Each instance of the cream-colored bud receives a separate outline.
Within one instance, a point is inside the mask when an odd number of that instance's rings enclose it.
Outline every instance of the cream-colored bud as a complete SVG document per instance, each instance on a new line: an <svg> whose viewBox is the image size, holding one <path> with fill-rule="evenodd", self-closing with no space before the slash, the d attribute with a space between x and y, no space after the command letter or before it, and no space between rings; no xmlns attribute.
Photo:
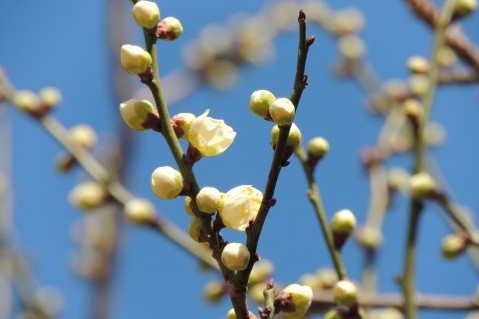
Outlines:
<svg viewBox="0 0 479 319"><path fill-rule="evenodd" d="M193 199L189 196L185 196L184 203L185 210L188 215L193 216L194 216L194 212L192 207L192 203Z"/></svg>
<svg viewBox="0 0 479 319"><path fill-rule="evenodd" d="M180 134L178 136L188 140L188 136L192 122L196 119L195 115L191 113L180 113L175 115L171 118L172 123L177 127L177 129L181 130Z"/></svg>
<svg viewBox="0 0 479 319"><path fill-rule="evenodd" d="M226 318L227 319L237 319L237 318L234 308L231 308L228 312Z"/></svg>
<svg viewBox="0 0 479 319"><path fill-rule="evenodd" d="M412 176L409 180L409 186L410 192L412 197L416 199L423 199L431 196L436 189L437 186L435 180L427 173L419 173Z"/></svg>
<svg viewBox="0 0 479 319"><path fill-rule="evenodd" d="M131 128L138 131L146 130L146 125L151 116L159 117L156 109L150 101L144 100L130 99L120 104L119 109L122 117L125 123Z"/></svg>
<svg viewBox="0 0 479 319"><path fill-rule="evenodd" d="M238 243L228 243L224 248L221 256L221 260L225 266L227 268L234 271L238 271L242 270L246 268L249 262L250 258L250 253L248 249L244 244Z"/></svg>
<svg viewBox="0 0 479 319"><path fill-rule="evenodd" d="M455 15L459 17L464 17L468 15L477 9L478 4L478 0L456 0L455 3Z"/></svg>
<svg viewBox="0 0 479 319"><path fill-rule="evenodd" d="M249 225L250 221L254 221L259 210L263 196L262 192L249 185L241 185L230 190L224 195L219 208L218 208L220 216L224 225L229 228L241 231L244 231Z"/></svg>
<svg viewBox="0 0 479 319"><path fill-rule="evenodd" d="M132 14L134 18L138 25L144 28L148 28L149 29L155 27L159 21L160 17L160 10L158 6L155 2L149 1L139 1L133 6L132 10Z"/></svg>
<svg viewBox="0 0 479 319"><path fill-rule="evenodd" d="M351 234L354 230L356 226L357 221L354 215L351 211L347 209L343 209L335 213L333 217L331 222L331 226L333 233L342 234L347 234L347 235Z"/></svg>
<svg viewBox="0 0 479 319"><path fill-rule="evenodd" d="M19 90L14 93L13 98L13 104L22 110L28 112L34 111L39 107L40 101L39 97L33 92L32 91L24 90Z"/></svg>
<svg viewBox="0 0 479 319"><path fill-rule="evenodd" d="M341 306L349 307L357 304L358 296L358 291L356 286L351 281L347 280L341 280L334 285L333 291L333 295L337 304Z"/></svg>
<svg viewBox="0 0 479 319"><path fill-rule="evenodd" d="M430 62L425 58L421 56L413 56L407 60L407 66L410 72L416 74L426 74L429 72L430 66Z"/></svg>
<svg viewBox="0 0 479 319"><path fill-rule="evenodd" d="M181 36L183 32L183 27L181 23L177 18L173 17L168 17L161 20L158 26L159 30L157 30L157 34L159 39L170 41L175 40Z"/></svg>
<svg viewBox="0 0 479 319"><path fill-rule="evenodd" d="M250 285L254 285L261 282L265 282L269 280L271 278L274 271L274 267L273 263L269 260L265 259L262 259L257 262L254 265L250 275L248 284Z"/></svg>
<svg viewBox="0 0 479 319"><path fill-rule="evenodd" d="M338 280L338 276L336 272L333 269L329 268L321 268L316 271L316 276L318 279L318 285L319 283L321 289L330 289L334 287L334 285Z"/></svg>
<svg viewBox="0 0 479 319"><path fill-rule="evenodd" d="M313 157L318 159L322 159L329 151L330 146L328 141L322 137L316 137L312 139L311 139L307 146L307 150L308 154L309 157Z"/></svg>
<svg viewBox="0 0 479 319"><path fill-rule="evenodd" d="M456 234L450 234L443 238L441 249L442 249L442 256L447 259L454 259L458 257L466 250L467 246L467 239L463 236Z"/></svg>
<svg viewBox="0 0 479 319"><path fill-rule="evenodd" d="M105 203L107 196L105 189L99 184L95 182L86 182L79 184L70 192L69 196L69 200L71 204L83 210L90 210L98 207Z"/></svg>
<svg viewBox="0 0 479 319"><path fill-rule="evenodd" d="M184 187L183 180L181 173L171 167L166 166L156 168L151 176L151 186L153 191L159 198L166 199L172 199L176 197L180 194Z"/></svg>
<svg viewBox="0 0 479 319"><path fill-rule="evenodd" d="M191 123L188 136L188 140L191 145L200 151L203 156L214 156L222 154L232 143L236 135L236 132L222 120L215 119L207 116L210 110L206 110L203 114L194 119Z"/></svg>
<svg viewBox="0 0 479 319"><path fill-rule="evenodd" d="M290 294L291 298L292 310L291 312L293 313L295 317L300 317L304 315L307 311L312 303L313 293L311 287L307 286L302 286L298 284L291 284L286 287L281 291Z"/></svg>
<svg viewBox="0 0 479 319"><path fill-rule="evenodd" d="M358 243L365 248L374 250L381 246L383 242L383 237L380 230L375 227L370 226L366 225L366 226L362 227L358 233L357 236Z"/></svg>
<svg viewBox="0 0 479 319"><path fill-rule="evenodd" d="M125 71L131 74L140 74L146 72L152 63L152 59L150 54L142 48L138 46L125 44L121 48L121 64Z"/></svg>
<svg viewBox="0 0 479 319"><path fill-rule="evenodd" d="M408 172L402 168L397 167L389 170L387 180L388 178L388 186L392 189L396 189L403 190L407 189L410 176Z"/></svg>
<svg viewBox="0 0 479 319"><path fill-rule="evenodd" d="M293 103L289 99L285 98L279 98L275 100L272 103L269 108L269 113L274 122L279 126L284 126L289 125L292 123L295 113L295 107Z"/></svg>
<svg viewBox="0 0 479 319"><path fill-rule="evenodd" d="M339 38L338 43L338 47L340 52L346 59L351 60L355 60L359 59L363 57L366 51L366 47L362 39L355 35L344 35Z"/></svg>
<svg viewBox="0 0 479 319"><path fill-rule="evenodd" d="M269 110L270 106L276 99L275 95L271 92L267 90L257 90L252 93L250 98L249 107L250 111L255 114L263 118L269 117Z"/></svg>
<svg viewBox="0 0 479 319"><path fill-rule="evenodd" d="M89 149L97 143L97 137L95 131L88 125L84 124L80 124L75 126L70 129L68 137L72 143L82 148Z"/></svg>
<svg viewBox="0 0 479 319"><path fill-rule="evenodd" d="M413 96L417 96L422 97L426 93L429 88L429 80L427 76L428 75L418 74L414 74L412 75L411 75L408 82L410 91Z"/></svg>
<svg viewBox="0 0 479 319"><path fill-rule="evenodd" d="M266 282L263 282L252 285L248 290L249 294L249 296L256 304L263 305L265 300L264 297L264 291L267 287L267 283Z"/></svg>
<svg viewBox="0 0 479 319"><path fill-rule="evenodd" d="M404 101L402 105L405 113L408 118L412 120L416 123L418 123L423 120L425 115L425 111L424 107L418 100L414 99L406 99L408 100Z"/></svg>
<svg viewBox="0 0 479 319"><path fill-rule="evenodd" d="M127 219L131 222L135 224L144 224L155 220L156 215L155 214L155 208L151 202L145 199L139 198L128 201L124 207L124 213Z"/></svg>
<svg viewBox="0 0 479 319"><path fill-rule="evenodd" d="M50 87L45 87L47 88L43 88L39 93L39 96L42 104L48 107L54 107L58 105L62 102L62 96L60 91L56 88Z"/></svg>
<svg viewBox="0 0 479 319"><path fill-rule="evenodd" d="M218 208L222 197L222 193L218 189L211 187L203 187L199 192L196 198L196 202L198 206L198 209L202 212L211 214L215 212Z"/></svg>
<svg viewBox="0 0 479 319"><path fill-rule="evenodd" d="M286 144L286 146L294 150L295 149L301 144L302 138L301 132L297 126L293 123L291 125ZM271 135L271 143L274 149L276 147L279 137L280 131L279 127L276 125L272 128Z"/></svg>
<svg viewBox="0 0 479 319"><path fill-rule="evenodd" d="M200 219L196 217L193 217L190 221L188 227L188 233L191 239L192 239L197 242L201 242L200 243L205 241L202 235L202 223Z"/></svg>
<svg viewBox="0 0 479 319"><path fill-rule="evenodd" d="M210 303L215 303L221 300L224 295L225 295L226 291L226 287L224 282L222 281L212 281L207 283L204 289L203 294L205 299Z"/></svg>

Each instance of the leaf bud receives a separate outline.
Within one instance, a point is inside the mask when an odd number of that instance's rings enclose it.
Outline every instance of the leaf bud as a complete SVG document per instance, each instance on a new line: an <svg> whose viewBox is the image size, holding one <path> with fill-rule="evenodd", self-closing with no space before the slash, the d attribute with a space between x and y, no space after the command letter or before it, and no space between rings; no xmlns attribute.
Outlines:
<svg viewBox="0 0 479 319"><path fill-rule="evenodd" d="M159 21L160 17L160 10L158 6L155 2L149 1L139 1L132 7L132 14L134 18L138 25L144 28L150 29L156 26Z"/></svg>
<svg viewBox="0 0 479 319"><path fill-rule="evenodd" d="M250 253L248 249L244 244L238 243L228 243L224 248L221 256L221 260L225 266L227 268L234 271L238 271L242 270L246 268L249 262L250 258Z"/></svg>
<svg viewBox="0 0 479 319"><path fill-rule="evenodd" d="M336 283L333 289L333 295L337 305L341 306L350 307L357 304L358 298L358 294L357 287L351 281L347 280L341 280Z"/></svg>
<svg viewBox="0 0 479 319"><path fill-rule="evenodd" d="M73 127L69 130L68 137L70 141L79 147L86 149L89 149L94 146L97 142L97 137L95 131L88 125L84 124L80 124Z"/></svg>
<svg viewBox="0 0 479 319"><path fill-rule="evenodd" d="M435 193L437 186L435 181L428 173L419 173L412 176L409 180L409 186L410 192L412 197L416 199L424 199L430 197Z"/></svg>
<svg viewBox="0 0 479 319"><path fill-rule="evenodd" d="M307 286L302 286L298 284L291 284L284 288L280 294L284 293L289 294L290 298L290 305L284 309L280 309L283 311L291 314L295 317L301 317L305 314L309 308L312 302L313 294L311 287Z"/></svg>
<svg viewBox="0 0 479 319"><path fill-rule="evenodd" d="M407 61L407 66L410 72L414 74L426 74L429 72L430 66L430 62L425 58L421 56L412 56L414 57L410 57Z"/></svg>
<svg viewBox="0 0 479 319"><path fill-rule="evenodd" d="M468 243L467 238L461 235L457 234L450 234L443 238L441 249L442 249L442 256L447 259L454 259L460 256L467 249Z"/></svg>
<svg viewBox="0 0 479 319"><path fill-rule="evenodd" d="M135 224L147 224L155 219L156 215L155 212L155 208L151 202L145 199L141 198L138 198L128 201L124 207L124 213L127 219L131 222Z"/></svg>
<svg viewBox="0 0 479 319"><path fill-rule="evenodd" d="M78 208L86 211L91 210L100 206L106 202L107 194L103 186L95 182L85 182L80 184L79 184L70 192L69 196L69 200L71 204Z"/></svg>
<svg viewBox="0 0 479 319"><path fill-rule="evenodd" d="M269 107L269 113L274 122L279 126L286 126L291 124L293 120L295 113L295 107L293 103L289 99L285 98L279 98L275 100Z"/></svg>
<svg viewBox="0 0 479 319"><path fill-rule="evenodd" d="M171 167L166 166L156 168L151 176L151 186L153 191L159 198L166 199L172 199L178 196L182 191L184 186L182 177L181 173Z"/></svg>
<svg viewBox="0 0 479 319"><path fill-rule="evenodd" d="M153 120L159 121L158 113L156 109L150 101L146 100L130 99L122 103L121 103L119 107L120 113L124 121L128 126L134 130L138 131L142 131L151 127L159 125L156 123L152 123L152 119Z"/></svg>
<svg viewBox="0 0 479 319"><path fill-rule="evenodd" d="M42 89L39 93L40 100L43 105L49 108L55 107L55 106L59 105L62 101L62 97L61 93L57 88L51 87L47 87Z"/></svg>
<svg viewBox="0 0 479 319"><path fill-rule="evenodd" d="M169 17L162 19L158 24L156 34L157 38L168 41L175 40L182 35L183 31L183 27L181 23L177 18L173 17Z"/></svg>
<svg viewBox="0 0 479 319"><path fill-rule="evenodd" d="M138 46L126 44L121 47L121 64L125 71L131 74L140 74L146 72L152 63L152 58L150 54L142 48Z"/></svg>
<svg viewBox="0 0 479 319"><path fill-rule="evenodd" d="M252 93L250 98L249 107L250 111L255 114L263 118L269 119L270 115L269 110L270 106L276 99L275 95L271 92L267 90L257 90Z"/></svg>
<svg viewBox="0 0 479 319"><path fill-rule="evenodd" d="M222 193L218 189L211 187L203 187L199 192L196 198L196 202L200 211L205 213L212 214L218 209L220 202L222 198Z"/></svg>

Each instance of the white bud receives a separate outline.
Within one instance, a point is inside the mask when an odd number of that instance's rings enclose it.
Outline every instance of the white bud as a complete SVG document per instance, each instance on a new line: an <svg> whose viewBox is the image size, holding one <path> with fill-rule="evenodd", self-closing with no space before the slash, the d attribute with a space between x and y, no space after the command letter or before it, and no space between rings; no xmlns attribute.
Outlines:
<svg viewBox="0 0 479 319"><path fill-rule="evenodd" d="M230 243L225 246L221 255L221 260L226 267L231 270L238 271L242 270L246 268L249 262L250 258L250 254L248 248L244 244L238 243Z"/></svg>
<svg viewBox="0 0 479 319"><path fill-rule="evenodd" d="M285 126L291 124L293 120L295 113L295 107L289 99L285 98L278 98L270 105L269 110L270 115L274 122L279 126Z"/></svg>
<svg viewBox="0 0 479 319"><path fill-rule="evenodd" d="M312 302L313 294L312 288L306 285L302 286L298 284L292 284L284 288L283 292L289 293L291 297L291 301L294 310L291 312L297 317L301 317L306 313L310 306Z"/></svg>
<svg viewBox="0 0 479 319"><path fill-rule="evenodd" d="M341 306L349 307L357 304L358 293L357 288L351 281L347 280L342 280L337 282L333 289L333 295L337 304Z"/></svg>
<svg viewBox="0 0 479 319"><path fill-rule="evenodd" d="M269 116L269 110L270 106L276 99L273 93L267 90L257 90L252 93L250 98L249 107L250 111L259 116L264 118Z"/></svg>
<svg viewBox="0 0 479 319"><path fill-rule="evenodd" d="M152 58L150 54L142 48L138 46L125 44L121 48L121 64L125 71L131 74L139 74L143 73L148 70L148 69L152 63Z"/></svg>
<svg viewBox="0 0 479 319"><path fill-rule="evenodd" d="M183 189L183 180L181 174L176 170L171 167L166 166L156 168L151 176L151 186L154 193L159 197L163 199L172 199L176 197L180 194Z"/></svg>
<svg viewBox="0 0 479 319"><path fill-rule="evenodd" d="M222 197L222 193L218 189L211 187L203 187L199 192L196 198L196 202L200 211L206 213L212 214L217 210L220 203Z"/></svg>
<svg viewBox="0 0 479 319"><path fill-rule="evenodd" d="M151 1L139 1L133 6L132 10L132 14L137 24L144 28L148 28L149 29L155 27L159 21L160 17L160 10L157 4Z"/></svg>
<svg viewBox="0 0 479 319"><path fill-rule="evenodd" d="M135 130L140 131L147 129L146 125L151 116L158 117L158 114L156 109L150 101L146 100L130 99L120 104L119 110L124 121L129 127Z"/></svg>
<svg viewBox="0 0 479 319"><path fill-rule="evenodd" d="M99 184L95 182L85 182L80 184L79 184L70 192L69 196L69 200L71 204L83 210L90 210L98 207L102 205L107 197L107 194L104 188Z"/></svg>
<svg viewBox="0 0 479 319"><path fill-rule="evenodd" d="M133 223L138 224L144 224L149 222L155 219L155 208L150 201L141 198L137 198L129 201L124 208L124 213L128 220Z"/></svg>
<svg viewBox="0 0 479 319"><path fill-rule="evenodd" d="M94 145L95 145L97 141L97 137L95 132L89 125L81 124L75 126L70 129L68 137L72 143L78 146L86 149L90 149Z"/></svg>

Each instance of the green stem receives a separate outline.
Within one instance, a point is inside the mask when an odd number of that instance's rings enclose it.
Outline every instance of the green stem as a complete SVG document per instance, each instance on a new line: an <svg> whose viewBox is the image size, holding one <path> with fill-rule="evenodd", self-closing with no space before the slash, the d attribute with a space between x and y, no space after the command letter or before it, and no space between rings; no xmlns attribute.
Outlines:
<svg viewBox="0 0 479 319"><path fill-rule="evenodd" d="M329 225L326 213L323 206L318 186L313 175L313 170L307 162L307 157L303 148L302 147L298 147L295 152L296 155L300 161L308 183L308 196L310 201L313 206L321 228L329 253L334 265L335 270L340 280L345 279L347 276L346 270L339 251L335 246L332 231Z"/></svg>

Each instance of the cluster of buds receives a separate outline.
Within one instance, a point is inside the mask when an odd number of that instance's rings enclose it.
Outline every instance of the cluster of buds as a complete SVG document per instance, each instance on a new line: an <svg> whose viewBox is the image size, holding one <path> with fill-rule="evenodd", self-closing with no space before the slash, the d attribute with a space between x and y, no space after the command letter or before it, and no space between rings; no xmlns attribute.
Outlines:
<svg viewBox="0 0 479 319"><path fill-rule="evenodd" d="M293 121L295 113L295 106L289 99L285 98L276 98L274 94L267 90L257 90L252 93L250 98L249 107L250 111L255 114L267 120L271 120L279 127L291 125Z"/></svg>
<svg viewBox="0 0 479 319"><path fill-rule="evenodd" d="M183 29L181 22L177 19L173 17L169 17L165 18L160 21L160 10L158 6L155 2L142 0L144 1L139 1L132 7L132 14L137 24L156 36L156 38L164 40L174 40L181 36Z"/></svg>
<svg viewBox="0 0 479 319"><path fill-rule="evenodd" d="M31 91L25 90L19 90L15 92L12 98L12 103L17 107L28 114L37 118L42 117L62 102L62 97L61 93L58 89L51 87L46 87L37 94Z"/></svg>

